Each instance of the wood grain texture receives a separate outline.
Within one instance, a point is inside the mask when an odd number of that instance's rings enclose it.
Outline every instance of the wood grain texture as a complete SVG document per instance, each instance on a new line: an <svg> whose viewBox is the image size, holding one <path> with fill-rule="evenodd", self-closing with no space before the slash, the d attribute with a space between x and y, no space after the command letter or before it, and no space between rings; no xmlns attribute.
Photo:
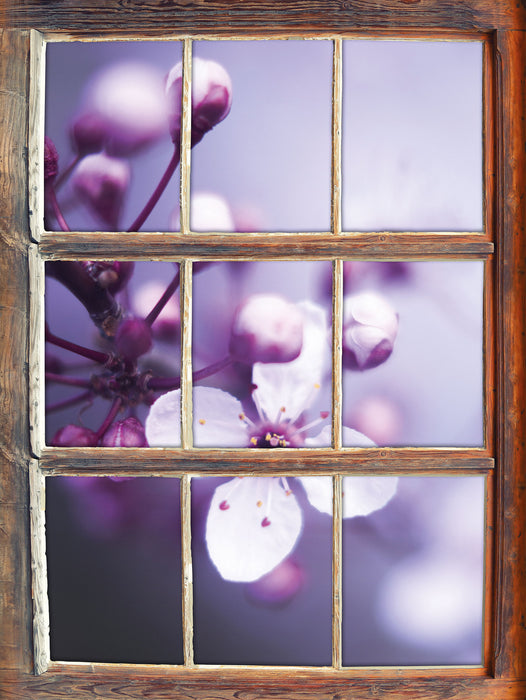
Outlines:
<svg viewBox="0 0 526 700"><path fill-rule="evenodd" d="M166 258L181 259L185 258L211 260L297 259L301 257L308 259L333 259L344 258L369 259L373 256L383 259L405 259L409 256L419 259L442 258L450 256L458 258L483 258L493 253L494 244L481 234L443 233L359 233L336 236L329 233L321 234L290 233L224 234L217 233L212 236L196 234L188 235L173 233L55 233L47 232L42 235L41 252L48 259L106 259L133 260L140 256L150 260Z"/></svg>
<svg viewBox="0 0 526 700"><path fill-rule="evenodd" d="M186 261L180 264L180 306L181 328L181 391L180 395L181 407L181 444L183 448L190 448L193 444L193 434L192 419L193 403L192 384L193 380L192 371L192 262Z"/></svg>
<svg viewBox="0 0 526 700"><path fill-rule="evenodd" d="M373 679L361 677L353 671L320 671L310 672L291 669L262 671L255 680L253 668L234 671L224 668L208 669L153 669L148 674L125 667L121 672L91 664L84 672L71 665L65 665L62 669L37 677L24 676L5 681L5 700L16 700L70 698L76 700L92 700L96 698L117 698L150 700L254 700L373 700L388 698L394 700L525 700L526 682L496 681L492 679L461 676L453 677L437 669L429 678L412 677L389 670L373 673Z"/></svg>
<svg viewBox="0 0 526 700"><path fill-rule="evenodd" d="M30 317L29 322L29 429L31 452L38 457L45 442L45 422L44 417L45 395L45 383L42 379L44 375L45 360L44 323L44 312L43 305L45 282L44 265L36 246L30 246L28 253L30 287L29 292Z"/></svg>
<svg viewBox="0 0 526 700"><path fill-rule="evenodd" d="M47 593L47 574L45 524L45 480L36 460L32 460L29 471L30 487L31 556L32 580L34 668L36 674L38 675L47 671L50 659L49 608Z"/></svg>
<svg viewBox="0 0 526 700"><path fill-rule="evenodd" d="M1 635L0 668L32 671L30 570L29 551L29 516L27 382L27 334L28 310L26 157L27 153L27 91L29 38L27 32L13 32L0 29L0 136L0 417L0 605ZM6 128L14 124L18 128Z"/></svg>
<svg viewBox="0 0 526 700"><path fill-rule="evenodd" d="M194 665L193 640L193 575L191 541L191 480L189 476L184 476L181 480L181 546L182 580L182 609L183 631L183 650L185 667Z"/></svg>
<svg viewBox="0 0 526 700"><path fill-rule="evenodd" d="M332 446L336 449L341 449L342 445L343 410L342 361L343 335L343 261L334 261L333 268L332 311L332 413L331 417L332 425Z"/></svg>
<svg viewBox="0 0 526 700"><path fill-rule="evenodd" d="M342 185L342 39L335 39L333 43L333 67L332 90L332 147L331 180L332 191L331 206L331 231L337 235L341 233L342 203L341 195Z"/></svg>
<svg viewBox="0 0 526 700"><path fill-rule="evenodd" d="M114 474L149 475L167 474L178 475L186 472L211 476L241 473L248 475L293 475L370 474L443 474L452 475L458 473L482 474L493 468L494 460L480 451L470 450L429 450L417 448L387 449L372 449L350 448L340 450L295 448L274 450L238 449L209 449L197 448L192 450L152 448L147 449L97 448L46 448L42 453L40 464L48 475L71 474Z"/></svg>
<svg viewBox="0 0 526 700"><path fill-rule="evenodd" d="M418 28L423 25L432 28L456 28L464 30L525 28L526 10L523 4L498 0L378 0L374 3L367 0L296 0L283 3L259 0L100 0L48 0L44 4L38 0L8 0L8 22L14 27L31 27L44 31L65 33L74 38L90 35L105 36L117 32L121 36L139 33L187 33L210 32L221 34L267 32L271 34L286 32L302 34L309 31L342 32L365 28Z"/></svg>
<svg viewBox="0 0 526 700"><path fill-rule="evenodd" d="M333 546L332 569L332 664L335 669L341 669L342 665L342 624L343 620L342 613L343 596L342 591L342 541L343 537L342 533L343 513L343 480L341 476L335 476L332 481L333 483Z"/></svg>
<svg viewBox="0 0 526 700"><path fill-rule="evenodd" d="M183 60L181 106L182 111L181 124L181 150L180 173L180 228L183 235L187 234L190 229L190 183L191 161L191 91L190 84L192 72L192 42L186 39L183 44Z"/></svg>
<svg viewBox="0 0 526 700"><path fill-rule="evenodd" d="M36 31L30 31L30 68L29 101L28 148L28 171L29 185L28 189L29 207L29 221L32 239L39 242L44 225L44 180L43 176L44 148L44 112L45 90L45 45L42 34Z"/></svg>
<svg viewBox="0 0 526 700"><path fill-rule="evenodd" d="M499 189L501 193L501 206L498 213L501 228L497 253L497 334L499 345L497 360L498 403L497 450L498 477L496 494L497 550L496 583L497 587L495 673L501 677L526 677L526 368L526 199L526 168L525 164L526 124L526 33L497 34L498 70L498 98L500 106L498 122L498 145Z"/></svg>

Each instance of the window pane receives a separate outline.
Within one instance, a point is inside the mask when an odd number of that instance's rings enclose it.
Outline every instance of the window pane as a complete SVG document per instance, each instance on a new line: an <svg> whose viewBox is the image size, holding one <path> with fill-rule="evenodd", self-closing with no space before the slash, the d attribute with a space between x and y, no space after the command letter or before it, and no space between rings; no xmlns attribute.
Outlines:
<svg viewBox="0 0 526 700"><path fill-rule="evenodd" d="M482 229L482 43L476 42L382 41L344 41L343 76L343 186L342 190L343 226L345 230L458 230L477 231Z"/></svg>
<svg viewBox="0 0 526 700"><path fill-rule="evenodd" d="M196 268L193 285L194 442L196 446L221 447L277 447L330 446L331 380L330 297L321 298L320 289L331 277L331 264L326 262L221 262Z"/></svg>
<svg viewBox="0 0 526 700"><path fill-rule="evenodd" d="M58 155L58 176L46 180L46 229L59 231L62 227L53 204L53 189L65 220L71 230L170 230L177 222L179 182L178 170L172 177L163 195L144 224L137 224L137 218L147 203L168 166L174 152L174 140L179 146L180 112L176 98L171 92L168 101L165 95L166 76L182 59L182 42L89 42L85 43L51 43L47 45L46 104L45 133L52 140ZM46 168L52 167L53 152L50 159L46 157Z"/></svg>
<svg viewBox="0 0 526 700"><path fill-rule="evenodd" d="M484 477L344 477L344 518L343 537L343 659L345 665L480 665L482 661L482 635L484 575ZM357 511L367 490L369 495L369 506L378 508L365 513Z"/></svg>
<svg viewBox="0 0 526 700"><path fill-rule="evenodd" d="M200 106L199 92L212 79L224 86L226 79L214 64L219 63L230 78L232 94L231 110L227 117L192 150L191 180L193 201L191 227L195 230L253 231L257 230L296 231L329 230L330 223L331 119L332 41L202 41L194 43L194 110ZM217 221L212 213L219 214Z"/></svg>
<svg viewBox="0 0 526 700"><path fill-rule="evenodd" d="M179 479L158 478L54 477L46 479L46 520L51 639L51 659L58 660L145 663L182 663L181 582Z"/></svg>
<svg viewBox="0 0 526 700"><path fill-rule="evenodd" d="M150 441L145 432L150 407L156 398L180 385L180 350L179 267L171 263L149 262L70 262L56 261L46 263L46 431L48 445L64 446L147 447Z"/></svg>
<svg viewBox="0 0 526 700"><path fill-rule="evenodd" d="M478 261L432 262L371 262L353 261L344 263L343 400L344 427L357 430L379 446L482 446L483 439L483 263ZM356 435L344 428L343 445L358 444Z"/></svg>
<svg viewBox="0 0 526 700"><path fill-rule="evenodd" d="M331 619L332 503L330 481L328 491L324 482L318 489L305 487L313 478L294 479L245 477L229 479L204 478L192 480L192 499L195 659L197 663L297 665L326 665L331 663Z"/></svg>

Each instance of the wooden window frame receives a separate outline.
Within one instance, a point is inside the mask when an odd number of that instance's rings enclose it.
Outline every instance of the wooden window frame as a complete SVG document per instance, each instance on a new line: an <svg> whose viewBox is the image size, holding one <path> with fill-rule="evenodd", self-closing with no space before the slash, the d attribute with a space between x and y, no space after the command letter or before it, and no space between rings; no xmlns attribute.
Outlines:
<svg viewBox="0 0 526 700"><path fill-rule="evenodd" d="M2 167L0 222L0 338L0 395L2 422L0 536L2 540L0 614L2 619L0 690L9 699L73 697L79 700L120 696L131 698L350 698L362 700L387 696L391 698L524 700L526 693L526 235L525 119L526 85L526 6L506 0L380 0L374 3L336 1L270 2L227 0L134 3L88 0L73 3L25 1L9 5L2 18L0 78L0 160ZM45 257L82 257L92 251L117 259L130 255L129 237L86 234L73 241L59 234L42 234L37 250L31 220L39 216L38 131L42 113L34 96L42 66L38 48L40 40L161 37L168 26L174 38L203 35L284 37L321 35L334 39L362 32L411 38L423 33L441 38L469 35L486 39L490 54L486 97L494 118L485 139L487 235L358 234L352 244L364 256L434 256L446 248L459 257L492 258L488 283L494 343L487 343L487 365L490 371L486 402L494 413L486 452L464 451L460 469L486 474L492 500L487 531L493 534L487 569L491 575L487 605L488 626L484 668L277 669L176 667L112 664L47 663L44 578L38 572L43 553L44 474L71 473L71 454L80 473L103 473L109 469L109 455L43 449L34 429L34 367L39 304L30 304L30 295L39 292L29 281ZM230 257L244 241L237 236L190 242L181 235L146 234L151 257L168 252L175 257ZM365 454L373 470L419 473L424 465L412 451L384 449ZM299 251L335 260L349 254L349 241L343 236L296 236ZM287 236L251 238L262 255L271 256ZM207 459L212 474L225 470L223 457L212 451L198 451L196 459ZM431 459L458 459L452 451L423 451L427 466ZM162 473L165 457L155 449L147 457L156 472ZM318 458L303 452L299 467L291 456L287 474ZM111 470L121 472L131 463L111 454ZM338 474L339 458L326 457L324 468ZM268 468L268 460L252 460L255 472ZM183 508L188 507L188 484L183 485ZM172 455L192 465L192 455ZM142 458L131 456L138 469Z"/></svg>

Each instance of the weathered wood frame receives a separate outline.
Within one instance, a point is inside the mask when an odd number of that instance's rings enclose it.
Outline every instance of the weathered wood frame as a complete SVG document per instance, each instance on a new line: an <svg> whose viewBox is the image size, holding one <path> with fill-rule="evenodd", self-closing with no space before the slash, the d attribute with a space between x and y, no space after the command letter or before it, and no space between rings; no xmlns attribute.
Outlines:
<svg viewBox="0 0 526 700"><path fill-rule="evenodd" d="M236 0L140 3L88 0L73 3L51 0L45 4L26 0L10 7L1 34L0 94L1 134L0 282L2 286L0 375L2 420L0 536L3 541L0 608L2 617L1 688L6 698L109 697L118 692L126 697L243 698L297 697L370 699L384 695L395 698L523 700L526 696L526 414L525 407L526 216L525 195L526 7L502 0L468 0L452 3L435 0L382 0L375 2L240 2ZM487 636L484 667L474 669L286 669L193 667L190 649L186 649L186 667L47 663L45 581L39 568L43 560L44 475L67 473L141 473L147 462L142 454L127 452L125 461L119 451L54 450L44 447L38 433L38 389L32 389L39 350L39 303L30 304L30 294L39 295L36 272L46 258L130 258L130 238L105 234L69 236L33 231L40 245L31 242L30 214L39 214L39 187L28 196L29 183L38 182L38 100L30 99L30 73L37 88L42 67L39 57L39 37L54 40L166 36L166 28L177 38L212 33L219 36L304 36L318 34L335 39L365 30L381 35L449 37L463 35L487 40L486 106L494 116L486 133L486 234L341 234L338 211L333 212L331 234L281 234L249 237L250 250L265 258L294 256L334 260L338 288L342 257L434 258L444 256L487 259L487 308L490 323L486 347L488 426L486 447L481 450L347 450L343 464L336 430L335 449L323 455L321 473L343 474L352 460L353 470L408 473L486 473L488 486L488 557ZM169 256L176 259L251 257L241 236L188 237L184 234L133 234L135 250L147 242L149 257ZM182 474L183 510L188 508L188 474L196 470L214 474L241 470L249 456L240 451L182 450L148 450L149 472ZM320 464L320 452L281 450L279 467L266 455L250 452L250 473L293 473ZM335 504L341 499L340 477L335 475ZM336 119L332 127L337 140L339 126ZM339 185L336 171L332 182L336 192ZM183 276L191 284L186 261ZM29 549L32 530L33 558Z"/></svg>

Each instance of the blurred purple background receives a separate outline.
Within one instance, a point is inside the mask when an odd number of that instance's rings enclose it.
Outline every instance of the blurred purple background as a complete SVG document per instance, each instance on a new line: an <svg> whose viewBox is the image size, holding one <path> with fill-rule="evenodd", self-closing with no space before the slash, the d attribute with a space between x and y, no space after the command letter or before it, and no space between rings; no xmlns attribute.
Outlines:
<svg viewBox="0 0 526 700"><path fill-rule="evenodd" d="M345 229L481 229L481 45L475 42L344 42L343 213ZM480 477L403 477L395 496L382 510L344 523L344 664L354 665L480 664L482 628L484 478ZM48 551L53 659L181 663L179 503L177 479L118 480L49 478L47 486ZM330 210L331 41L196 42L194 55L220 61L232 75L234 97L231 114L192 150L192 195L205 192L222 195L232 225L218 220L225 230L328 230ZM344 372L344 422L382 445L478 446L482 444L482 262L345 262L345 296L373 290L385 296L400 318L392 355L376 369ZM223 581L207 554L202 528L217 480L199 479L192 482L193 502L196 660L204 663L329 664L330 655L330 517L312 508L296 480L292 487L303 511L303 531L296 548L275 578L251 585ZM234 306L254 291L279 292L295 303L308 298L329 312L331 275L329 262L250 263L233 262L209 266L194 278L194 361L206 364L225 352ZM48 44L46 132L56 143L62 167L70 160L69 127L92 77L116 60L146 60L164 76L181 57L181 43L116 43L108 44ZM46 319L56 334L93 348L99 341L85 309L52 279L46 289ZM132 183L122 214L123 227L137 215L167 165L173 148L168 134L157 145L132 157ZM139 263L124 298L131 308L143 282L159 280L167 284L175 272L172 263ZM178 206L178 173L143 229L169 230ZM156 340L152 353L143 359L162 375L177 373L180 360L177 340L167 345ZM53 414L46 423L48 435L72 419L97 428L107 404L98 400L90 411ZM72 200L67 184L58 195L72 229L96 230L101 224ZM54 402L68 393L53 386L46 399ZM239 393L227 375L220 388ZM88 376L92 370L84 363L76 371Z"/></svg>

